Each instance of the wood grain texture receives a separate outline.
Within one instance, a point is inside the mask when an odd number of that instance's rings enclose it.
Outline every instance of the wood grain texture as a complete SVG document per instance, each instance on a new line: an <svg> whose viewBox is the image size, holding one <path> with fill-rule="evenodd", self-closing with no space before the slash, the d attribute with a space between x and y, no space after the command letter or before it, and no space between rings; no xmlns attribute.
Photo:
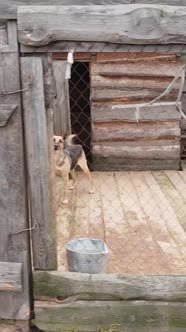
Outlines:
<svg viewBox="0 0 186 332"><path fill-rule="evenodd" d="M153 122L170 121L180 121L181 117L180 113L176 110L175 103L162 103L160 104L156 103L152 105L141 107L138 113L136 109L135 104L131 105L116 104L108 103L94 103L93 101L91 111L92 109L92 116L93 122L113 122L117 121L134 122L149 122L155 121Z"/></svg>
<svg viewBox="0 0 186 332"><path fill-rule="evenodd" d="M74 296L79 300L146 300L153 301L151 300L176 301L186 301L186 276L129 276L109 274L93 275L67 272L64 273L56 271L34 271L34 290L35 298L43 297L44 296L50 298L60 297L63 299Z"/></svg>
<svg viewBox="0 0 186 332"><path fill-rule="evenodd" d="M4 262L0 262L0 291L9 292L22 292L22 263L16 263Z"/></svg>
<svg viewBox="0 0 186 332"><path fill-rule="evenodd" d="M0 188L0 222L1 226L0 239L0 261L5 262L19 263L23 265L22 284L23 292L14 294L11 292L0 292L0 318L9 319L21 319L25 320L30 318L29 285L30 262L29 255L29 243L28 232L13 234L29 227L28 223L27 208L26 180L25 171L23 143L23 135L22 114L20 94L16 94L6 95L0 98L0 103L5 110L5 104L10 113L17 105L17 107L10 118L6 117L3 127L0 127ZM0 48L0 92L6 91L9 92L20 89L20 81L18 53L15 46L13 51L9 52L11 47L17 43L16 26L15 22L11 22L11 28L9 32L9 37L11 41L8 52L3 52Z"/></svg>
<svg viewBox="0 0 186 332"><path fill-rule="evenodd" d="M112 171L155 171L160 170L158 171L165 170L180 170L180 163L179 159L146 159L148 158L142 159L136 159L117 157L106 157L100 156L98 157L93 155L92 167L94 171L105 171L103 172Z"/></svg>
<svg viewBox="0 0 186 332"><path fill-rule="evenodd" d="M70 112L69 97L69 89L68 80L65 79L66 65L66 61L60 61L54 60L56 61L53 61L54 74L56 82L57 94L57 102L55 111L54 116L54 131L55 135L61 135L70 134L71 132Z"/></svg>
<svg viewBox="0 0 186 332"><path fill-rule="evenodd" d="M186 322L185 313L185 303L176 302L176 303L143 301L77 301L67 304L58 304L37 301L35 307L36 314L34 324L42 330L47 332L74 330L85 332L96 332L100 330L128 331L131 332L135 331L142 332L148 331L151 332L163 332L167 330L170 332L184 332Z"/></svg>
<svg viewBox="0 0 186 332"><path fill-rule="evenodd" d="M17 105L6 105L0 104L0 127L2 127L6 126L11 117L17 108Z"/></svg>
<svg viewBox="0 0 186 332"><path fill-rule="evenodd" d="M140 61L131 60L129 55L128 61L124 61L116 62L118 61L98 62L92 62L91 67L91 73L93 76L97 75L101 75L107 77L121 77L126 76L135 77L151 77L149 78L156 77L174 77L176 73L180 71L182 63L179 59L174 60L158 59L154 60L150 58L148 60L146 59L138 60Z"/></svg>
<svg viewBox="0 0 186 332"><path fill-rule="evenodd" d="M87 0L86 3L82 0L54 0L52 3L54 5L72 6L77 5L85 5L89 6L100 5L112 5L127 4L134 3L151 4L170 5L170 0ZM17 10L18 6L22 5L27 6L34 5L38 5L42 6L51 5L51 3L49 0L6 0L8 1L1 0L0 3L0 18L3 19L16 19L17 17ZM185 6L185 0L172 0L171 3L172 6Z"/></svg>
<svg viewBox="0 0 186 332"><path fill-rule="evenodd" d="M50 200L49 171L49 156L48 147L47 124L45 108L44 86L43 79L43 74L42 59L34 57L30 58L21 58L21 65L23 88L27 87L28 83L32 82L32 87L23 93L23 99L24 118L25 128L25 134L27 157L29 183L31 206L31 212L32 224L37 223L38 225L32 233L33 243L34 267L37 269L55 269L56 263L55 239L52 218L52 203Z"/></svg>
<svg viewBox="0 0 186 332"><path fill-rule="evenodd" d="M182 44L159 44L155 45L151 44L147 45L137 45L121 44L101 42L87 42L65 41L60 41L58 42L54 42L48 45L39 47L20 45L21 52L26 53L30 53L35 52L33 53L50 52L54 53L60 52L67 52L72 49L76 52L93 52L91 53L100 52L109 52L107 53L113 52L117 53L118 52L132 53L143 52L143 53L150 52L154 53L154 52L158 53L177 54L186 53L186 45ZM58 54L58 59L61 60L61 55ZM57 59L57 53L56 56Z"/></svg>
<svg viewBox="0 0 186 332"><path fill-rule="evenodd" d="M153 139L157 140L160 139L169 139L180 138L180 132L179 123L176 121L172 121L168 122L164 121L159 123L152 122L138 123L116 122L112 123L113 122L107 122L99 123L101 122L94 123L92 129L93 135L92 140L93 142L118 141L133 141Z"/></svg>
<svg viewBox="0 0 186 332"><path fill-rule="evenodd" d="M56 222L55 224L56 218L56 187L55 180L56 182L55 167L54 148L53 143L53 139L54 131L53 124L54 120L53 119L55 108L57 91L56 88L56 83L53 70L53 62L50 54L43 56L42 60L43 66L43 74L44 92L45 96L46 118L47 133L48 143L48 157L49 167L48 171L49 171L48 177L49 181L49 196L50 206L52 214L51 220L52 224L51 226L52 232L51 234L53 243L57 246L56 241ZM54 258L53 256L54 263L55 267L57 263L56 253L54 249Z"/></svg>
<svg viewBox="0 0 186 332"><path fill-rule="evenodd" d="M64 40L101 42L105 42L123 44L157 44L180 43L185 43L186 39L186 7L175 7L162 5L132 4L133 5L87 6L29 6L31 7L22 6L18 7L18 21L19 39L21 43L25 45L38 46L46 45L54 41Z"/></svg>
<svg viewBox="0 0 186 332"><path fill-rule="evenodd" d="M94 144L92 152L94 156L98 158L101 157L110 157L114 158L114 157L131 159L135 160L136 159L179 159L180 153L180 147L179 140L159 140L157 141L151 140L135 142L106 142L100 143L98 142Z"/></svg>

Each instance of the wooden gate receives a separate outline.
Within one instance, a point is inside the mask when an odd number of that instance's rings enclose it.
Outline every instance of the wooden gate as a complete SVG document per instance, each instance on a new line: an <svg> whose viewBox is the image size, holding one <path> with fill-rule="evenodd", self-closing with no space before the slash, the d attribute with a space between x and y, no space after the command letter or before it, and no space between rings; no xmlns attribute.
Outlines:
<svg viewBox="0 0 186 332"><path fill-rule="evenodd" d="M21 70L22 86L24 90L22 97L23 101L26 152L28 176L30 211L31 226L35 228L32 234L33 262L34 269L56 269L55 222L55 170L53 154L53 119L52 115L53 111L53 106L56 94L55 83L52 73L52 65L50 57L23 57L21 60Z"/></svg>
<svg viewBox="0 0 186 332"><path fill-rule="evenodd" d="M23 135L22 116L20 92L19 58L17 41L16 26L15 22L8 22L6 27L4 27L4 35L8 34L7 38L1 39L0 44L0 141L0 222L1 226L0 239L0 319L30 320L30 314L29 281L30 271L29 237L28 230L29 226L27 210L27 199L25 169L23 145Z"/></svg>

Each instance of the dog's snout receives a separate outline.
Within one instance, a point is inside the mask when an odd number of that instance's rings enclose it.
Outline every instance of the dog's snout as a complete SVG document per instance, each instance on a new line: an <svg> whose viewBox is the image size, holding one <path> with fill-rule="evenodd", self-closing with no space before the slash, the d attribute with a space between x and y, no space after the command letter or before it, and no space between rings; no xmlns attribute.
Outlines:
<svg viewBox="0 0 186 332"><path fill-rule="evenodd" d="M58 144L54 144L54 150L58 150L59 148Z"/></svg>

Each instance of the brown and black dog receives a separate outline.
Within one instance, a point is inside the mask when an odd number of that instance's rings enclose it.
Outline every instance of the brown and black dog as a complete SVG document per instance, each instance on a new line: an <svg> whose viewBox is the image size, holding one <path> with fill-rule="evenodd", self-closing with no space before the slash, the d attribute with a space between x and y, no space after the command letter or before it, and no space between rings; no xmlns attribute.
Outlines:
<svg viewBox="0 0 186 332"><path fill-rule="evenodd" d="M68 192L69 174L71 175L73 182L73 186L69 189L74 189L75 184L76 180L75 173L75 169L77 165L82 169L89 179L90 186L89 193L94 193L93 184L93 180L89 169L87 163L86 157L83 149L81 145L72 143L76 135L68 135L64 140L62 136L54 136L53 140L54 140L55 161L56 163L56 174L62 176L64 180L64 196L62 202L64 204L68 204Z"/></svg>

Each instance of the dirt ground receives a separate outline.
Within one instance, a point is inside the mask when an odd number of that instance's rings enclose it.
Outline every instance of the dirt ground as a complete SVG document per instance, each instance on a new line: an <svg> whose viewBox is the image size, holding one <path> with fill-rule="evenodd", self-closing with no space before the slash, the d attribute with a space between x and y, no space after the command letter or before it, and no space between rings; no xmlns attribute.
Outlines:
<svg viewBox="0 0 186 332"><path fill-rule="evenodd" d="M88 192L88 181L86 177L82 172L78 172L77 177L77 185L75 191L69 191L69 204L66 206L60 204L62 193L63 183L61 178L57 176L57 195L56 200L58 208L57 213L58 260L58 270L65 271L68 269L67 265L65 245L69 240L80 237L87 237L101 239L105 241L110 251L108 273L135 274L186 274L186 236L185 232L186 228L186 172L168 171L163 172L94 172L95 193L91 195Z"/></svg>

